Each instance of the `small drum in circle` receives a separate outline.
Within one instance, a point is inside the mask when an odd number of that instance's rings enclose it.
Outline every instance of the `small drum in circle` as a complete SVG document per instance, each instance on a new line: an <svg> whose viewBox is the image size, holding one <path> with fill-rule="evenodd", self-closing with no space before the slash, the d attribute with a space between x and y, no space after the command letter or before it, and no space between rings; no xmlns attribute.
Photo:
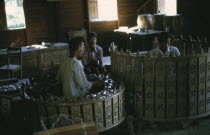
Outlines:
<svg viewBox="0 0 210 135"><path fill-rule="evenodd" d="M77 119L82 117L83 122L86 122L95 121L97 129L100 132L107 130L116 126L120 124L124 119L125 114L124 111L124 89L125 88L121 87L116 90L102 91L99 93L95 95L89 95L89 97L82 100L76 101L67 101L67 99L62 99L49 103L40 104L40 113L39 113L42 117L46 117L48 118L61 114L67 115L71 116L73 120L77 123L81 123L81 119ZM53 121L47 121L48 125L52 125L55 120L51 120Z"/></svg>

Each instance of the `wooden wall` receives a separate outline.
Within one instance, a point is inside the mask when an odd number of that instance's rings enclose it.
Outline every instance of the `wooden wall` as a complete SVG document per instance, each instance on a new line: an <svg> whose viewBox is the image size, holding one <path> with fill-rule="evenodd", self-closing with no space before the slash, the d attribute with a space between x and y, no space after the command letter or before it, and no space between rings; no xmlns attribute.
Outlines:
<svg viewBox="0 0 210 135"><path fill-rule="evenodd" d="M40 43L43 41L53 42L56 41L67 41L67 32L70 30L80 30L84 28L88 30L97 32L99 35L107 37L106 34L110 34L114 29L118 28L118 22L115 21L111 22L106 22L90 23L90 30L87 24L88 19L87 14L87 7L84 0L75 0L51 2L46 0L24 0L24 6L26 22L26 29L17 30L13 30L9 31L5 30L0 31L0 35L6 38L0 38L0 48L7 47L10 43L16 41L14 40L19 39L22 41L22 45L28 45ZM139 0L118 0L119 24L119 26L132 26L136 25L136 18L137 20L136 12L138 5Z"/></svg>
<svg viewBox="0 0 210 135"><path fill-rule="evenodd" d="M14 42L18 41L17 44L19 46L23 46L40 43L43 41L49 41L51 42L56 41L56 37L55 10L55 2L49 2L45 0L24 0L24 8L26 25L26 29L6 30L0 30L0 37L1 35L0 42L0 48L5 48L9 46L12 42Z"/></svg>
<svg viewBox="0 0 210 135"><path fill-rule="evenodd" d="M210 40L210 30L209 32L210 26L210 20L208 16L209 16L209 3L208 5L207 1L191 0L178 0L178 13L183 14L185 19L185 23L184 28L185 26L185 31L187 34L196 35L201 35L202 37L206 36L209 42Z"/></svg>
<svg viewBox="0 0 210 135"><path fill-rule="evenodd" d="M118 9L119 25L122 26L131 26L129 27L137 25L137 14L136 12L139 5L139 0L118 0Z"/></svg>
<svg viewBox="0 0 210 135"><path fill-rule="evenodd" d="M136 10L147 0L118 0L118 6L119 22L98 22L90 23L90 30L87 24L88 20L87 15L87 11L86 0L74 0L54 2L45 0L25 0L24 3L26 22L26 29L14 30L0 30L0 48L4 48L8 46L12 42L20 40L19 45L27 45L39 43L42 41L51 41L49 42L58 41L67 41L67 32L70 30L79 30L83 28L88 30L97 32L101 36L105 35L104 37L107 38L107 34L113 33L113 29L118 28L118 26L135 26L136 24L137 15ZM191 0L178 0L178 13L185 15L185 31L189 33L194 33L203 34L208 36L210 35L209 28L208 9L208 5L205 1ZM140 14L149 13L154 13L154 4L154 0L153 3L149 3L145 8L140 11Z"/></svg>
<svg viewBox="0 0 210 135"><path fill-rule="evenodd" d="M26 27L27 43L28 45L40 43L43 41L50 42L56 41L56 32L55 9L55 2L49 2L45 0L25 0L24 2L24 6L26 22Z"/></svg>
<svg viewBox="0 0 210 135"><path fill-rule="evenodd" d="M156 1L158 0L138 0L138 13L136 14L156 14L157 12L157 11L156 8L157 10L156 4L157 6L157 2ZM146 6L143 6L144 5Z"/></svg>
<svg viewBox="0 0 210 135"><path fill-rule="evenodd" d="M26 30L24 29L18 29L14 30L0 30L0 48L6 48L13 42L17 42L17 44L15 45L20 46L25 46L27 44L26 37Z"/></svg>
<svg viewBox="0 0 210 135"><path fill-rule="evenodd" d="M90 31L94 31L95 32L99 35L108 34L111 32L113 32L113 30L118 28L118 23L117 21L113 21L105 22L101 21L103 22L91 22L90 25Z"/></svg>
<svg viewBox="0 0 210 135"><path fill-rule="evenodd" d="M71 30L82 30L80 29L84 28L85 16L85 6L83 5L83 1L85 0L68 0L70 1L65 1L57 2L56 8L57 12L56 21L58 25L57 26L57 30L59 34L58 35L58 39L61 41L67 41L67 32L69 32Z"/></svg>

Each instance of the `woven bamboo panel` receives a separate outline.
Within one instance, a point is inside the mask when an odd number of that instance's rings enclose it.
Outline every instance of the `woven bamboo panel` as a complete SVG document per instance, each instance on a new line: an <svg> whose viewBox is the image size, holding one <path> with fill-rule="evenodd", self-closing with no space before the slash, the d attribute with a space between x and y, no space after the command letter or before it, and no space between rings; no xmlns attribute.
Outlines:
<svg viewBox="0 0 210 135"><path fill-rule="evenodd" d="M140 57L138 52L136 53L136 57L133 57L132 61L129 59L130 55L123 55L124 59L124 67L126 67L132 63L133 67L131 74L134 82L135 80L134 86L135 104L137 116L147 120L161 121L180 120L192 119L202 117L209 115L210 109L210 57L208 53L205 54L204 50L200 48L200 50L196 52L193 50L190 54L186 55L181 54L181 56L174 58L173 57L165 58L160 57L158 58L151 58L149 52L144 58ZM129 71L124 70L124 74L116 73L121 75L117 77L123 81L127 80L126 79ZM115 57L121 58L123 56L116 53ZM120 65L120 61L116 61L115 65Z"/></svg>
<svg viewBox="0 0 210 135"><path fill-rule="evenodd" d="M56 101L52 103L43 106L40 104L39 108L42 108L42 110L45 110L45 106L46 106L48 114L48 116L45 116L45 114L42 114L42 111L39 111L41 117L41 114L44 118L45 117L50 120L48 124L50 128L54 121L55 122L57 118L56 116L60 114L60 113L65 115L66 116L70 116L70 119L76 124L80 123L85 122L95 121L97 129L100 132L107 130L116 126L121 123L124 119L125 118L124 107L124 97L123 92L124 94L124 88L119 88L120 91L112 95L111 93L108 97L103 96L102 98L91 99L78 101L62 102L56 103ZM65 125L65 119L60 121L61 124L63 121L63 125ZM45 120L44 123L48 123Z"/></svg>
<svg viewBox="0 0 210 135"><path fill-rule="evenodd" d="M104 115L103 108L103 102L98 102L94 104L95 110L95 116L96 120L95 118L96 126L100 131L101 128L102 130L104 126L104 122L103 115Z"/></svg>
<svg viewBox="0 0 210 135"><path fill-rule="evenodd" d="M114 124L118 122L118 118L119 116L118 112L119 108L118 109L119 104L118 100L118 96L114 96L113 99L113 122Z"/></svg>
<svg viewBox="0 0 210 135"><path fill-rule="evenodd" d="M124 94L123 96L124 93L120 94L119 95L119 120L123 119L124 117Z"/></svg>
<svg viewBox="0 0 210 135"><path fill-rule="evenodd" d="M205 113L206 109L205 103L206 97L205 99L206 87L205 89L206 85L206 80L205 82L206 72L205 70L206 66L206 58L204 55L203 57L199 57L198 62L199 60L199 67L197 68L199 68L198 72L199 70L198 74L199 72L198 77L198 113L201 114Z"/></svg>
<svg viewBox="0 0 210 135"><path fill-rule="evenodd" d="M189 101L190 103L189 107L190 107L189 111L189 115L192 116L197 114L197 107L198 103L197 94L198 90L197 92L197 80L198 82L197 74L198 70L197 65L197 58L195 57L193 57L189 59L189 66L190 64L189 69L189 91L190 89L189 95L190 93L189 97Z"/></svg>
<svg viewBox="0 0 210 135"><path fill-rule="evenodd" d="M23 59L22 61L23 67L28 68L39 68L40 64L39 66L40 62L39 64L39 56L40 58L39 53L33 53L24 55L23 56L22 60Z"/></svg>
<svg viewBox="0 0 210 135"><path fill-rule="evenodd" d="M71 108L71 113L73 117L72 120L76 122L77 123L81 123L82 119L82 115L80 110L80 106L78 105L72 105Z"/></svg>
<svg viewBox="0 0 210 135"><path fill-rule="evenodd" d="M85 104L87 105L83 105L83 113L84 119L83 117L84 121L84 122L88 122L93 120L92 106L92 104Z"/></svg>
<svg viewBox="0 0 210 135"><path fill-rule="evenodd" d="M113 108L112 107L112 99L111 98L107 98L106 100L105 98L105 117L106 121L105 125L108 127L112 125L112 114L113 116L112 112Z"/></svg>
<svg viewBox="0 0 210 135"><path fill-rule="evenodd" d="M144 70L145 82L144 86L145 84L145 113L145 117L150 119L154 118L154 70L153 61L144 61Z"/></svg>
<svg viewBox="0 0 210 135"><path fill-rule="evenodd" d="M156 89L155 93L156 97L156 116L157 118L161 118L164 119L166 114L165 113L166 104L165 99L166 94L165 91L165 68L166 64L165 66L165 61L161 61L159 60L155 62L155 80L156 86L155 84Z"/></svg>
<svg viewBox="0 0 210 135"><path fill-rule="evenodd" d="M209 113L210 109L210 56L207 56L207 60L206 75L206 111L208 111Z"/></svg>
<svg viewBox="0 0 210 135"><path fill-rule="evenodd" d="M132 89L133 87L133 82L132 77L133 73L132 75L133 67L133 58L130 53L126 54L128 56L126 57L125 58L125 79L126 83L128 86L128 87Z"/></svg>
<svg viewBox="0 0 210 135"><path fill-rule="evenodd" d="M63 48L52 48L42 51L41 50L40 57L40 68L44 70L45 70L49 69L52 65L52 62L57 63L61 63L64 58L68 56L68 49L65 47L61 47Z"/></svg>
<svg viewBox="0 0 210 135"><path fill-rule="evenodd" d="M141 58L135 58L135 65L134 70L133 74L134 72L133 78L134 76L135 86L135 90L136 96L133 98L135 98L136 110L139 115L139 117L142 117L143 113L143 107L144 109L143 102L143 93L144 95L143 90L143 62L139 59ZM139 98L136 98L137 97Z"/></svg>
<svg viewBox="0 0 210 135"><path fill-rule="evenodd" d="M124 76L125 73L125 54L124 56L123 51L121 51L121 54L119 58L118 56L118 63L119 61L118 70L118 75L122 81L123 79L124 81L125 75Z"/></svg>
<svg viewBox="0 0 210 135"><path fill-rule="evenodd" d="M166 61L166 118L176 118L176 72L177 74L176 69L176 61L169 60L171 61Z"/></svg>
<svg viewBox="0 0 210 135"><path fill-rule="evenodd" d="M188 62L186 59L181 59L183 60L178 61L177 74L178 72L178 79L177 86L178 84L177 95L177 117L186 117L187 113L187 77L188 67L187 69L188 65L187 66Z"/></svg>

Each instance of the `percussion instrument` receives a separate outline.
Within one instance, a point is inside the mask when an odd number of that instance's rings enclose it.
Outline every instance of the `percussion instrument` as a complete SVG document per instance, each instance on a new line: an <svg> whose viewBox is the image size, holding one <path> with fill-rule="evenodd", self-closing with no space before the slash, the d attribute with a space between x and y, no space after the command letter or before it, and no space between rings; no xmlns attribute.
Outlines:
<svg viewBox="0 0 210 135"><path fill-rule="evenodd" d="M152 19L151 21L152 17L151 14L140 14L142 15L138 15L137 22L138 26L141 27L145 27L147 31L148 30L152 28L151 23Z"/></svg>
<svg viewBox="0 0 210 135"><path fill-rule="evenodd" d="M134 90L135 106L137 115L141 118L146 120L153 121L168 121L183 120L194 119L210 115L210 57L209 53L205 53L201 47L200 54L196 54L192 52L190 56L185 56L182 54L178 57L171 56L163 58L161 56L158 58L151 58L150 54L149 52L145 58L140 57L140 53L138 52L134 55L128 52L124 53L122 49L119 53L119 51L111 49L111 64L112 74L114 78L117 78L126 82L126 87L130 88Z"/></svg>
<svg viewBox="0 0 210 135"><path fill-rule="evenodd" d="M97 129L100 132L107 130L114 127L118 125L123 121L125 116L124 109L124 87L122 84L118 83L111 79L107 79L104 81L105 85L105 89L94 93L88 93L83 99L60 97L51 97L40 101L39 110L39 114L41 118L43 117L48 118L61 114L67 115L71 116L76 123L80 123L81 121L82 120L77 118L83 118L81 119L85 122L95 121ZM45 123L49 126L48 127L53 124L54 121L55 123L55 118L50 120ZM95 79L96 75L90 75L92 76L88 78L92 78Z"/></svg>

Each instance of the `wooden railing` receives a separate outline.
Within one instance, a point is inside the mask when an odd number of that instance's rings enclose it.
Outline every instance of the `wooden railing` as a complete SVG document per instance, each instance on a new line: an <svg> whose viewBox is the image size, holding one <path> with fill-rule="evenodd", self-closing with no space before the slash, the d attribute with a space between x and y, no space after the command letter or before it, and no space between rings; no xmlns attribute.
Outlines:
<svg viewBox="0 0 210 135"><path fill-rule="evenodd" d="M201 49L200 54L191 53L191 55L185 56L182 54L178 57L156 58L151 58L148 52L148 56L142 56L138 51L136 54L132 54L128 51L124 53L122 50L120 52L114 49L111 49L111 63L112 75L117 79L125 81L127 88L134 91L135 101L135 108L138 116L146 120L157 121L167 121L182 120L193 119L206 116L210 114L210 57L209 50L207 54Z"/></svg>

